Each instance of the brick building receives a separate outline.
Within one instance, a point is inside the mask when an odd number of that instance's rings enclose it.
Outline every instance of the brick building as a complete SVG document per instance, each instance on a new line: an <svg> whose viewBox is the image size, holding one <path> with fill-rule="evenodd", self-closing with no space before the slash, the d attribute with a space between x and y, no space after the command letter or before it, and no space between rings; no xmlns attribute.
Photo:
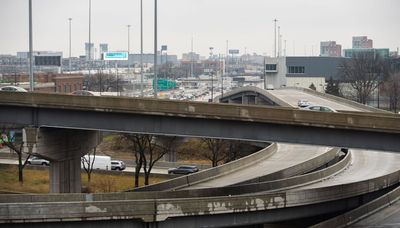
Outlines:
<svg viewBox="0 0 400 228"><path fill-rule="evenodd" d="M34 75L35 87L35 91L51 93L55 92L60 93L69 93L78 90L82 90L84 78L83 74L67 74L45 73L36 73ZM14 84L29 90L29 75L24 74L20 75L16 74L9 74L7 75L2 75L2 79L3 83Z"/></svg>

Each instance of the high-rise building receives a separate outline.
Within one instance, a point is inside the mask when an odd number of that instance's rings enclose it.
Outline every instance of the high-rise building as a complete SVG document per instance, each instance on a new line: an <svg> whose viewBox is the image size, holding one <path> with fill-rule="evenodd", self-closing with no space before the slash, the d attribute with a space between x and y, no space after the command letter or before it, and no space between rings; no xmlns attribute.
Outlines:
<svg viewBox="0 0 400 228"><path fill-rule="evenodd" d="M94 43L90 43L90 46L89 43L85 43L85 50L86 60L93 60L94 58L94 54L95 50L94 47Z"/></svg>
<svg viewBox="0 0 400 228"><path fill-rule="evenodd" d="M320 56L329 57L340 57L341 55L342 49L341 45L337 44L336 45L336 41L325 41L320 43Z"/></svg>
<svg viewBox="0 0 400 228"><path fill-rule="evenodd" d="M356 37L352 37L352 48L355 49L372 48L373 48L373 40L368 38L367 36L354 36Z"/></svg>
<svg viewBox="0 0 400 228"><path fill-rule="evenodd" d="M100 59L102 58L103 54L103 53L108 52L108 44L106 43L103 43L99 44L99 51Z"/></svg>

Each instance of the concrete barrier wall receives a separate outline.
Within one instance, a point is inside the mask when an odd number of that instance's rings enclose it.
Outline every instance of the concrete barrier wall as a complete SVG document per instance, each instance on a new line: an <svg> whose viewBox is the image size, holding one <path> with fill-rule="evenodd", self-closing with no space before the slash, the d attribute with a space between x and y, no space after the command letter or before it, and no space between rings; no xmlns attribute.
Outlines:
<svg viewBox="0 0 400 228"><path fill-rule="evenodd" d="M162 199L140 200L92 201L89 194L84 201L78 202L24 203L0 203L0 222L27 222L64 221L93 220L116 219L141 219L146 222L157 221L164 221L165 219L175 217L235 213L239 213L270 210L316 204L338 200L362 195L389 187L398 182L400 173L395 172L391 174L357 183L352 183L315 189L308 189L275 193L261 193L249 195L216 197L187 198L181 199Z"/></svg>
<svg viewBox="0 0 400 228"><path fill-rule="evenodd" d="M355 223L391 205L400 200L400 187L397 188L381 197L378 198L355 209L335 217L315 225L311 226L312 228L341 227L346 227Z"/></svg>
<svg viewBox="0 0 400 228"><path fill-rule="evenodd" d="M277 147L276 142L257 152L250 155L228 163L215 167L192 174L180 177L167 181L156 184L143 187L134 190L136 191L160 191L177 189L192 185L192 184L197 183L223 175L237 170L242 169L270 156L277 151Z"/></svg>
<svg viewBox="0 0 400 228"><path fill-rule="evenodd" d="M0 102L0 106L15 106L36 108L39 107L43 109L49 108L63 110L74 110L100 112L122 113L165 116L173 116L225 120L223 119L242 121L262 122L275 123L294 125L304 125L344 129L353 129L369 131L381 131L399 133L400 127L397 116L387 117L364 116L355 114L312 112L290 108L280 107L280 108L209 103L147 99L138 99L118 97L91 97L75 96L56 94L51 95L36 93L14 93L0 92L3 99Z"/></svg>

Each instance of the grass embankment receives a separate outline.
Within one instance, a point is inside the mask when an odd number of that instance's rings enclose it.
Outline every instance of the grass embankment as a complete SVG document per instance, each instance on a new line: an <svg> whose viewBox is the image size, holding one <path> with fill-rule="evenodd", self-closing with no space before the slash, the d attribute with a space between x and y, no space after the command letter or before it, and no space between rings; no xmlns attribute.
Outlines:
<svg viewBox="0 0 400 228"><path fill-rule="evenodd" d="M24 169L24 182L22 185L18 180L18 171L16 166L0 166L0 191L7 192L41 193L49 193L49 178L48 169L33 169L28 167ZM133 175L108 174L92 173L92 176L90 184L88 184L86 172L82 172L81 176L82 178L82 186L88 186L88 191L92 193L113 192L123 191L127 189L133 188L134 179ZM150 183L156 183L167 179L151 177ZM140 176L140 185L144 184L144 178Z"/></svg>

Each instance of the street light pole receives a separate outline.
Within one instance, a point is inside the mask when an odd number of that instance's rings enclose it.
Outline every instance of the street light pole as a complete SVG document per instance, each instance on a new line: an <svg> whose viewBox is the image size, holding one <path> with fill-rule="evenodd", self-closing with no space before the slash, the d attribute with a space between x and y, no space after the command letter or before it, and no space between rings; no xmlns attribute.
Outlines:
<svg viewBox="0 0 400 228"><path fill-rule="evenodd" d="M127 25L128 31L128 52L127 50L128 54L128 77L130 73L130 63L129 59L130 51L130 29L131 25Z"/></svg>
<svg viewBox="0 0 400 228"><path fill-rule="evenodd" d="M158 94L158 86L157 69L157 44L157 22L157 0L155 0L154 3L154 97L157 98Z"/></svg>
<svg viewBox="0 0 400 228"><path fill-rule="evenodd" d="M33 68L33 44L32 19L32 0L29 0L29 73L30 87L30 91L32 92L34 91L34 87Z"/></svg>
<svg viewBox="0 0 400 228"><path fill-rule="evenodd" d="M67 19L69 20L69 72L71 75L71 24L72 18Z"/></svg>
<svg viewBox="0 0 400 228"><path fill-rule="evenodd" d="M278 20L276 19L274 19L274 25L275 23L274 30L274 57L276 58L277 57L276 48L276 25Z"/></svg>
<svg viewBox="0 0 400 228"><path fill-rule="evenodd" d="M215 48L211 47L209 48L210 50L210 58L209 62L210 60L209 70L211 78L211 102L213 102L213 96L214 98L213 94L214 96L213 91L213 71L211 65L212 58L213 54L213 49Z"/></svg>
<svg viewBox="0 0 400 228"><path fill-rule="evenodd" d="M90 85L91 69L91 0L89 0L89 42L88 46L89 44L88 51L88 73L89 77L88 80L88 84L86 90L90 90Z"/></svg>
<svg viewBox="0 0 400 228"><path fill-rule="evenodd" d="M141 52L140 56L141 68L141 85L140 83L141 96L142 98L144 96L143 91L143 83L144 79L143 72L143 0L141 0L140 3L140 14L141 20L140 18L141 24L140 28L141 30L141 39L140 37L141 43Z"/></svg>

